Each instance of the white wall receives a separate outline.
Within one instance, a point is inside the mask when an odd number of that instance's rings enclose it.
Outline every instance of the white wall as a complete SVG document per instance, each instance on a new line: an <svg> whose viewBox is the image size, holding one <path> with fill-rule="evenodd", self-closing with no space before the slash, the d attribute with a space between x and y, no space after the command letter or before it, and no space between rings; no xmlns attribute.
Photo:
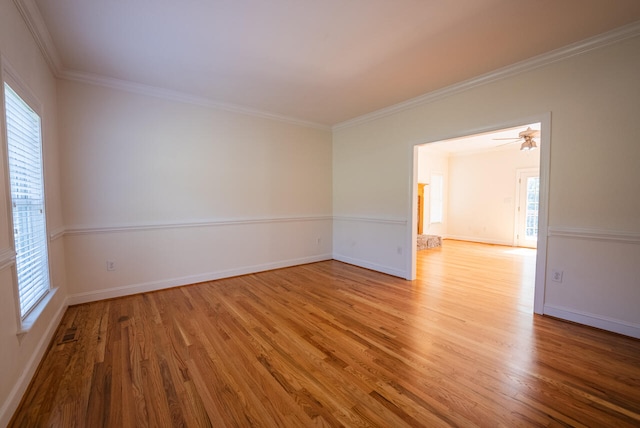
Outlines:
<svg viewBox="0 0 640 428"><path fill-rule="evenodd" d="M546 283L545 312L639 337L640 201L637 197L640 121L640 37L636 37L512 77L473 88L358 125L337 128L333 133L316 129L78 83L55 80L11 0L0 0L0 54L42 103L48 227L53 236L50 244L52 283L59 290L30 332L18 338L15 306L4 143L0 165L0 387L0 426L8 422L41 358L67 302L80 302L332 257L400 276L409 275L407 232L410 228L413 145L472 133L477 130L551 111L553 116L549 213L548 267L564 271L564 283ZM116 261L116 271L106 272L106 260Z"/></svg>
<svg viewBox="0 0 640 428"><path fill-rule="evenodd" d="M42 103L46 191L52 280L58 291L29 333L19 337L13 286L13 262L10 235L4 140L0 173L0 395L0 427L9 422L68 304L92 300L331 258L332 240L332 148L330 131L209 108L75 82L55 80L12 1L0 0L0 54ZM115 261L116 271L106 271L106 260Z"/></svg>
<svg viewBox="0 0 640 428"><path fill-rule="evenodd" d="M334 164L333 201L338 226L347 217L360 228L334 227L334 256L349 253L348 261L410 277L408 258L396 254L407 246L412 194L413 145L470 134L509 122L514 122L552 112L548 214L549 236L544 312L549 313L555 306L557 315L640 337L639 287L640 199L636 197L640 180L640 145L638 139L640 131L640 36L635 36L514 75L459 91L379 117L337 127L334 132ZM600 255L595 264L583 241L594 242L607 238L608 245L622 249L614 251L608 246ZM564 269L564 282L560 284L550 281L551 269ZM363 229L369 242L366 249L358 245L364 237ZM623 259L615 258L620 251L630 255Z"/></svg>
<svg viewBox="0 0 640 428"><path fill-rule="evenodd" d="M519 145L515 144L499 150L493 150L467 154L452 155L449 159L449 201L447 234L448 238L514 246L515 209L516 203L516 169L539 167L540 151L523 152L519 150Z"/></svg>
<svg viewBox="0 0 640 428"><path fill-rule="evenodd" d="M64 244L62 239L53 239L49 244L52 285L57 291L28 333L18 336L19 319L15 293L13 248L11 236L9 183L6 168L6 148L4 120L0 120L0 219L0 426L6 425L18 404L58 324L65 306L66 289ZM56 86L55 81L13 2L9 0L0 0L0 68L5 67L4 79L9 68L14 71L21 82L42 107L40 113L42 121L44 167L46 196L47 226L50 233L54 233L63 226L59 177L59 149L58 144Z"/></svg>
<svg viewBox="0 0 640 428"><path fill-rule="evenodd" d="M332 239L331 160L331 135L328 131L171 101L77 82L61 81L59 86L61 142L64 153L62 178L64 210L67 227L64 240L68 256L67 271L71 303L80 302L331 258ZM106 271L106 260L115 261L116 271Z"/></svg>
<svg viewBox="0 0 640 428"><path fill-rule="evenodd" d="M425 202L423 207L424 211L423 220L423 234L430 235L436 235L446 237L448 233L449 199L450 188L449 187L449 154L434 150L427 145L419 147L418 152L418 183L424 183L428 184L424 189L424 193ZM432 174L439 174L443 176L443 222L433 223L430 222L430 206L431 200L430 196L431 188Z"/></svg>
<svg viewBox="0 0 640 428"><path fill-rule="evenodd" d="M394 140L396 130L391 126L381 125L374 130L381 134L373 136L369 127L352 127L334 132L333 141L333 210L334 216L333 233L333 255L334 259L380 271L393 275L404 277L407 269L405 254L409 254L405 236L408 224L406 207L409 195L409 184L414 179L410 175L409 167L413 161L409 151L403 151L388 142Z"/></svg>

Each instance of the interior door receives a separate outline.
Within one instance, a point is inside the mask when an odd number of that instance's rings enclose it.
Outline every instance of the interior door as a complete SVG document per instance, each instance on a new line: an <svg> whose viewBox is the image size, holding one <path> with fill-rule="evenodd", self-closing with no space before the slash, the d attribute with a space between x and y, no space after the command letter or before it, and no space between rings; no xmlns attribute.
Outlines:
<svg viewBox="0 0 640 428"><path fill-rule="evenodd" d="M533 248L537 248L538 232L539 190L539 169L526 169L518 170L517 179L517 188L516 227L515 236L516 246Z"/></svg>

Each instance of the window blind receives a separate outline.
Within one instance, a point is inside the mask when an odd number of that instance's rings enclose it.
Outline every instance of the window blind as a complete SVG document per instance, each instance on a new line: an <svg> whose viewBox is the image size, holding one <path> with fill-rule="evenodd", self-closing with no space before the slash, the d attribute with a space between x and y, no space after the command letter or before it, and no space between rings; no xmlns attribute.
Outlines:
<svg viewBox="0 0 640 428"><path fill-rule="evenodd" d="M4 86L9 169L17 276L21 318L24 319L49 290L49 279L43 185L42 162L41 119L6 82Z"/></svg>

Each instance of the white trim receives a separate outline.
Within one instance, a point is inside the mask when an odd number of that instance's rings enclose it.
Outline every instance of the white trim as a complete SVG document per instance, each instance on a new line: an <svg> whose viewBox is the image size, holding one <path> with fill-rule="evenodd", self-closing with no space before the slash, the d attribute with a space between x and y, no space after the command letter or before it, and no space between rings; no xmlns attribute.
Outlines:
<svg viewBox="0 0 640 428"><path fill-rule="evenodd" d="M409 159L409 181L408 186L409 198L408 211L411 224L417 225L418 219L418 186L419 150L420 144L412 144ZM405 257L405 266L406 274L405 279L411 281L417 279L417 227L407 227L405 240L406 246L409 250Z"/></svg>
<svg viewBox="0 0 640 428"><path fill-rule="evenodd" d="M357 125L381 118L479 86L526 72L636 36L640 34L640 21L629 24L610 31L490 72L419 96L391 106L330 126L314 122L258 110L237 105L218 102L211 99L183 92L171 90L79 71L64 69L58 52L36 4L34 0L13 0L54 75L59 78L93 84L166 99L253 116L324 130L337 130Z"/></svg>
<svg viewBox="0 0 640 428"><path fill-rule="evenodd" d="M62 226L57 228L50 232L49 237L49 241L52 242L64 236L66 230L64 226Z"/></svg>
<svg viewBox="0 0 640 428"><path fill-rule="evenodd" d="M407 221L406 219L394 218L383 218L367 217L345 216L334 216L333 219L334 221L357 222L363 222L383 224L406 225Z"/></svg>
<svg viewBox="0 0 640 428"><path fill-rule="evenodd" d="M38 7L33 0L14 0L14 3L21 15L46 61L54 75L58 75L61 68L61 62L59 54Z"/></svg>
<svg viewBox="0 0 640 428"><path fill-rule="evenodd" d="M330 131L331 127L327 125L283 115L276 114L229 103L219 102L209 98L198 96L188 93L144 84L140 83L107 77L95 74L71 70L64 70L57 74L58 78L115 89L142 95L214 109L266 119L278 121L300 126Z"/></svg>
<svg viewBox="0 0 640 428"><path fill-rule="evenodd" d="M534 296L534 313L541 314L543 310L546 281L547 243L550 156L551 146L551 112L546 112L538 115L515 119L491 126L465 131L458 131L457 135L445 135L440 138L412 142L410 162L412 174L412 179L409 186L410 196L408 206L408 216L411 220L411 224L415 224L417 220L417 166L418 146L439 141L519 126L523 124L541 123L540 148L540 184L538 229L539 227L536 261ZM416 237L415 227L407 227L407 239L411 250L408 255L407 279L412 280L416 278L417 262L415 247Z"/></svg>
<svg viewBox="0 0 640 428"><path fill-rule="evenodd" d="M10 248L6 248L1 250L0 251L0 270L3 270L14 265L15 264L16 254L14 250Z"/></svg>
<svg viewBox="0 0 640 428"><path fill-rule="evenodd" d="M307 217L286 217L264 218L247 218L231 219L209 220L196 220L188 222L174 223L152 223L126 224L102 226L74 226L66 227L62 233L64 235L79 235L105 233L130 232L165 229L172 229L202 227L210 227L231 226L255 224L283 223L300 222L325 221L332 221L332 216L311 216ZM55 233L60 233L58 228Z"/></svg>
<svg viewBox="0 0 640 428"><path fill-rule="evenodd" d="M4 90L5 82L26 105L36 113L40 122L39 127L39 140L41 155L42 190L44 195L47 194L45 181L46 173L45 128L45 119L43 115L44 107L40 100L6 59L0 53L0 83L2 87L0 93L3 97L0 111L2 115L1 121L4 135L2 135L3 145L1 152L5 162L6 174L6 182L7 194L11 195L11 184L9 163L7 125L6 118L7 114L4 99L6 95ZM42 301L46 300L45 304L39 303L30 308L40 307L27 317L23 320L19 318L22 311L20 300L20 287L15 270L13 280L15 293L14 297L19 331L25 330L25 324L29 328L35 321L55 292L50 286L51 272L49 245L47 238L48 234L47 216L47 204L46 197L43 201L44 221L44 252L47 258L46 263L47 284L48 289L41 299ZM11 238L11 245L15 248L16 244L13 232L13 211L12 204L8 204L9 234ZM17 267L15 255L12 265ZM32 6L37 8L33 2ZM47 299L47 294L51 294Z"/></svg>
<svg viewBox="0 0 640 428"><path fill-rule="evenodd" d="M17 331L17 335L22 336L28 333L32 328L46 308L49 303L54 297L58 291L58 287L54 287L49 289L46 293L34 307L24 319L20 320L19 326Z"/></svg>
<svg viewBox="0 0 640 428"><path fill-rule="evenodd" d="M560 227L548 227L548 237L566 237L570 238L594 240L629 243L632 244L640 244L640 233L620 231L605 230L585 228Z"/></svg>
<svg viewBox="0 0 640 428"><path fill-rule="evenodd" d="M406 277L406 272L398 269L387 266L381 265L364 260L350 257L339 254L333 254L333 259L341 262L364 268L387 274L405 279Z"/></svg>
<svg viewBox="0 0 640 428"><path fill-rule="evenodd" d="M29 85L25 82L17 71L13 68L8 60L0 53L2 71L1 76L3 81L7 83L19 96L32 109L40 116L41 124L41 137L44 142L44 121L42 112L44 111L43 104L31 89ZM6 113L4 107L4 98L1 103L3 106L2 110L3 114L3 125L6 128ZM4 87L2 93L4 96Z"/></svg>
<svg viewBox="0 0 640 428"><path fill-rule="evenodd" d="M313 256L279 261L250 266L245 266L236 268L162 280L122 286L106 289L69 295L67 299L69 305L73 305L90 302L159 290L215 280L220 279L266 271L328 260L332 259L332 254L325 254Z"/></svg>
<svg viewBox="0 0 640 428"><path fill-rule="evenodd" d="M550 172L550 157L552 142L551 138L552 116L551 111L541 115L535 121L540 123L540 144L539 175L540 179L539 184L538 238L537 244L534 293L534 313L542 314L543 312L546 284L547 256L548 245L547 239L549 204Z"/></svg>
<svg viewBox="0 0 640 428"><path fill-rule="evenodd" d="M59 307L46 329L28 360L22 373L9 393L5 402L0 408L0 426L7 426L11 419L30 383L46 351L51 340L61 321L65 311L69 304L65 301Z"/></svg>
<svg viewBox="0 0 640 428"><path fill-rule="evenodd" d="M53 74L58 78L101 86L154 97L237 113L322 130L332 130L328 125L277 114L232 104L219 102L212 99L187 93L104 76L64 68L60 56L37 5L34 0L13 0L16 6Z"/></svg>
<svg viewBox="0 0 640 428"><path fill-rule="evenodd" d="M549 316L601 329L632 337L640 339L640 324L631 323L621 320L599 315L589 313L554 305L544 304L544 314Z"/></svg>
<svg viewBox="0 0 640 428"><path fill-rule="evenodd" d="M339 130L355 126L395 114L405 110L430 103L476 87L504 79L545 66L596 49L640 35L640 20L633 23L593 37L578 42L490 72L419 96L337 124L332 127L333 131Z"/></svg>
<svg viewBox="0 0 640 428"><path fill-rule="evenodd" d="M354 258L333 252L333 259L349 264L380 272L409 280L407 271L391 267L370 262L370 261ZM407 224L407 220L398 218L368 217L344 216L333 216L334 221L361 223L372 223L380 225L402 226L406 228Z"/></svg>

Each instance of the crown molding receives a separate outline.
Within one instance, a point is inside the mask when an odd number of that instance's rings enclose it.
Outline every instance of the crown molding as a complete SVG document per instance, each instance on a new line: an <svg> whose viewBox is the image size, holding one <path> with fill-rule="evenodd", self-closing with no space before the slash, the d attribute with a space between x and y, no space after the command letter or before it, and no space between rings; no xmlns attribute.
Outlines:
<svg viewBox="0 0 640 428"><path fill-rule="evenodd" d="M157 98L209 108L271 120L289 123L290 124L327 131L331 130L330 126L283 115L276 114L232 104L214 101L213 99L198 96L184 92L167 89L126 80L111 78L96 74L82 72L70 70L63 70L56 76L61 79L105 87Z"/></svg>
<svg viewBox="0 0 640 428"><path fill-rule="evenodd" d="M96 85L183 103L271 120L327 131L331 130L330 126L289 116L281 115L242 106L219 102L212 99L191 94L125 80L117 79L95 74L66 69L61 62L60 56L37 5L34 0L13 0L23 18L36 43L55 77L62 79Z"/></svg>
<svg viewBox="0 0 640 428"><path fill-rule="evenodd" d="M359 125L398 113L408 109L427 104L482 85L501 80L551 64L575 56L583 54L596 49L640 35L640 20L613 30L572 44L490 72L419 96L372 112L337 124L332 127L334 131Z"/></svg>
<svg viewBox="0 0 640 428"><path fill-rule="evenodd" d="M59 75L62 68L61 62L59 54L38 7L35 3L35 0L14 0L14 3L24 20L36 43L50 68L55 76Z"/></svg>
<svg viewBox="0 0 640 428"><path fill-rule="evenodd" d="M630 38L640 35L640 21L635 22L587 39L493 71L408 100L331 126L232 104L219 102L209 98L125 80L112 78L100 75L65 69L61 61L57 50L40 12L34 0L14 0L15 4L54 75L58 78L86 83L199 106L288 123L295 125L323 130L330 130L334 131L354 126L395 114L408 109L433 102L466 90L532 70Z"/></svg>

